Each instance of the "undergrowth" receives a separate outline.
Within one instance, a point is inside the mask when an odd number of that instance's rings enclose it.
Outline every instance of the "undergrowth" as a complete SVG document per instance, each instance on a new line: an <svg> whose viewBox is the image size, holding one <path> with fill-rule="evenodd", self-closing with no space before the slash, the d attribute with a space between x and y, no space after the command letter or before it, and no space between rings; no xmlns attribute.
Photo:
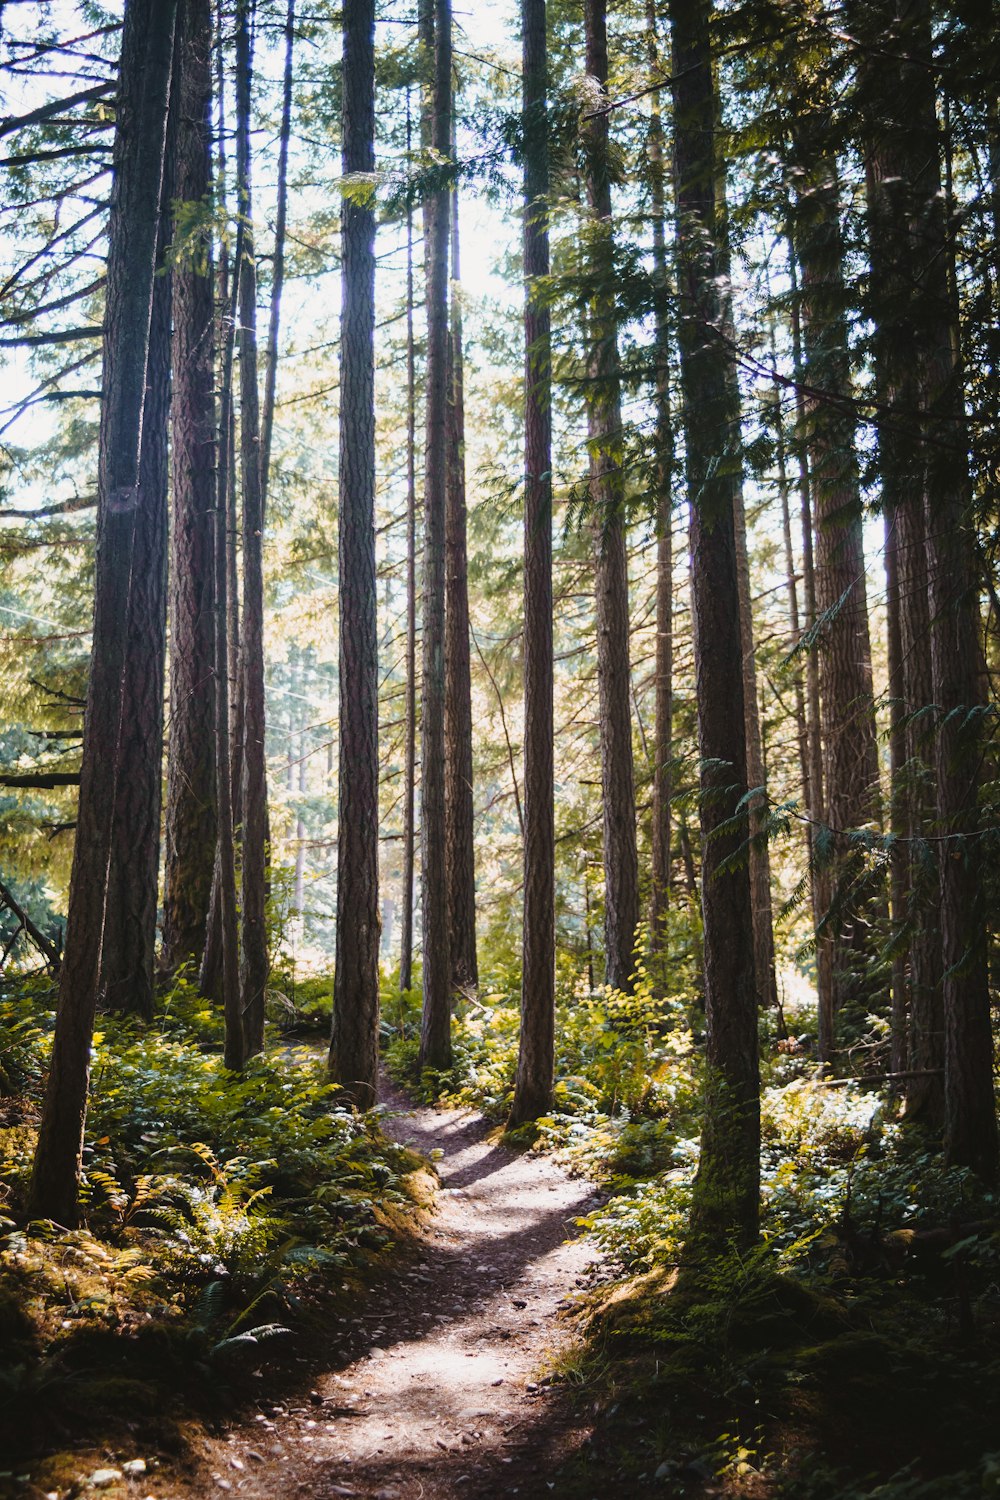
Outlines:
<svg viewBox="0 0 1000 1500"><path fill-rule="evenodd" d="M666 1484L669 1493L773 1494L797 1500L944 1500L1000 1493L1000 1261L995 1198L967 1171L951 1168L883 1093L860 1081L826 1086L806 1053L779 1051L762 1023L762 1227L760 1246L693 1268L684 1247L699 1150L702 1016L691 991L662 997L644 974L633 996L591 990L565 975L558 994L555 1110L530 1131L513 1132L514 1142L556 1152L571 1169L595 1178L607 1192L604 1204L581 1221L601 1247L614 1280L591 1297L586 1310L587 1339L570 1372L553 1372L602 1411L603 1443L632 1482ZM516 985L512 982L458 1007L454 1067L447 1075L416 1075L417 1015L408 995L397 996L389 1066L427 1097L476 1107L503 1122L512 1102L518 1026ZM809 1028L809 1013L789 1017L794 1029ZM584 1464L578 1492L591 1494Z"/></svg>
<svg viewBox="0 0 1000 1500"><path fill-rule="evenodd" d="M387 1250L413 1211L414 1158L381 1135L377 1123L339 1105L317 1054L282 1044L235 1076L222 1066L220 1018L189 984L179 981L164 999L153 1027L105 1016L94 1039L90 1109L83 1166L82 1227L70 1232L48 1221L24 1222L23 1209L35 1137L40 1084L50 1042L52 996L43 985L7 987L0 997L0 1432L0 1439L19 1451L112 1407L124 1394L132 1411L154 1410L163 1387L199 1385L212 1396L279 1350L325 1299L348 1293Z"/></svg>

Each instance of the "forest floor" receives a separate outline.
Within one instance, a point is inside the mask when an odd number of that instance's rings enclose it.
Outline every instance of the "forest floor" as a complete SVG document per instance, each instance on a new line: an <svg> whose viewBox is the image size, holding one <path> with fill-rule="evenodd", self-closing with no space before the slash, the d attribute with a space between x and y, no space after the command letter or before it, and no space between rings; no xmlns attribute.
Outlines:
<svg viewBox="0 0 1000 1500"><path fill-rule="evenodd" d="M550 1157L513 1151L495 1141L496 1129L474 1111L418 1108L387 1084L385 1127L397 1140L434 1161L441 1183L434 1211L392 1272L331 1328L337 1351L326 1370L311 1368L308 1387L256 1402L256 1409L228 1429L198 1433L188 1460L166 1462L139 1481L114 1483L106 1493L156 1496L154 1500L191 1500L227 1492L261 1500L355 1496L375 1500L454 1500L479 1497L599 1496L617 1492L614 1469L593 1446L595 1415L557 1375L571 1373L577 1340L570 1314L576 1297L600 1275L593 1246L580 1237L575 1220L595 1204L593 1185L568 1176ZM629 1495L645 1489L629 1480Z"/></svg>

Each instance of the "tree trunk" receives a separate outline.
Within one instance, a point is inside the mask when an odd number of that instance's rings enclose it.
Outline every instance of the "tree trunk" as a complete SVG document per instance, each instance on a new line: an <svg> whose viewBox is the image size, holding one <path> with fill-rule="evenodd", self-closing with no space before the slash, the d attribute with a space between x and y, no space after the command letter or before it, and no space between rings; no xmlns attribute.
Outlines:
<svg viewBox="0 0 1000 1500"><path fill-rule="evenodd" d="M421 847L423 951L423 1002L420 1050L420 1066L443 1070L451 1065L451 973L447 899L445 779L445 564L447 433L449 190L443 181L432 189L424 208L427 330L425 501L422 644ZM451 147L451 72L452 52L450 0L421 0L423 46L431 32L434 58L431 143L439 162L447 160Z"/></svg>
<svg viewBox="0 0 1000 1500"><path fill-rule="evenodd" d="M613 236L607 114L593 111L585 124L587 192L590 211L590 290L587 410L591 505L593 516L605 884L605 983L616 989L630 991L634 977L634 955L639 909L631 707L629 601L623 478L620 459L622 436L620 376L614 291ZM608 74L605 0L585 0L586 71L597 83L603 101Z"/></svg>
<svg viewBox="0 0 1000 1500"><path fill-rule="evenodd" d="M875 368L879 414L878 443L882 506L887 519L887 563L896 565L893 593L898 601L898 675L894 686L893 789L897 826L911 843L895 852L892 873L898 901L905 897L908 970L908 1056L904 1068L919 1075L905 1080L907 1115L940 1127L943 1115L943 1079L933 1071L944 1067L944 1026L941 1008L941 953L938 914L938 863L934 844L922 842L933 829L935 799L927 761L933 761L933 741L923 714L934 700L924 504L924 466L920 378L907 328L913 324L909 303L914 294L910 238L912 182L923 170L908 115L895 113L914 85L905 78L896 78L903 95L887 118L887 100L872 101L877 121L866 108L866 173L870 242L870 313L876 325ZM859 81L864 101L870 82L863 64Z"/></svg>
<svg viewBox="0 0 1000 1500"><path fill-rule="evenodd" d="M706 1093L700 1164L696 1181L693 1220L694 1235L713 1247L735 1238L748 1245L757 1235L759 1188L759 1078L752 910L749 871L737 854L746 836L745 819L737 819L737 807L746 790L746 755L739 598L734 522L741 481L740 425L730 344L724 339L728 294L717 209L716 99L710 40L710 6L706 0L672 0L670 11L673 49L674 167L679 275L679 336L686 444L686 469L691 519L690 546L701 774L702 890L706 1016ZM735 820L743 828L723 829Z"/></svg>
<svg viewBox="0 0 1000 1500"><path fill-rule="evenodd" d="M380 915L378 898L379 840L378 691L374 509L375 487L374 333L375 329L375 216L373 203L344 197L342 212L342 300L340 380L339 557L339 724L340 732L336 954L330 1067L332 1076L356 1105L365 1109L375 1102L378 1072ZM347 0L343 13L343 171L346 178L375 172L374 0Z"/></svg>
<svg viewBox="0 0 1000 1500"><path fill-rule="evenodd" d="M219 412L218 459L214 512L213 567L215 756L217 820L217 850L208 941L202 966L201 989L207 995L205 968L214 962L224 1019L224 1063L231 1071L242 1071L247 1055L239 965L239 923L237 893L233 758L231 736L232 699L230 689L230 545L228 496L233 465L232 442L233 374L240 272L245 228L242 222L237 231L230 316L222 321L224 331Z"/></svg>
<svg viewBox="0 0 1000 1500"><path fill-rule="evenodd" d="M675 456L670 390L669 284L665 240L665 179L664 138L658 92L652 93L648 152L651 202L655 316L656 384L654 473L657 540L656 591L655 709L653 766L652 855L650 914L650 942L654 953L664 952L671 879L671 826L673 682L673 561L672 538L674 468ZM651 75L658 81L662 73L658 48L654 0L646 0L647 49Z"/></svg>
<svg viewBox="0 0 1000 1500"><path fill-rule="evenodd" d="M550 315L543 288L550 269L548 223L549 164L548 145L546 0L523 0L522 21L524 166L523 197L525 380L524 636L524 767L521 1027L511 1126L535 1119L551 1110L554 1078L555 945L555 855L554 826L552 550L551 412L551 356Z"/></svg>
<svg viewBox="0 0 1000 1500"><path fill-rule="evenodd" d="M214 381L215 333L211 233L207 225L202 239L173 269L173 388L171 404L172 437L173 517L171 569L171 672L167 783L163 958L167 968L199 961L204 951L217 841L215 769L213 584L216 439ZM205 204L209 200L211 180L211 10L208 0L186 0L181 15L178 134L173 195L180 204Z"/></svg>
<svg viewBox="0 0 1000 1500"><path fill-rule="evenodd" d="M158 238L158 273L154 280L142 429L139 488L143 499L136 512L129 592L128 641L122 689L122 711L111 856L101 960L101 988L104 1007L152 1019L153 1010L162 791L168 535L168 428L171 394L171 277L165 266L171 196L170 144L176 140L176 101L170 111ZM176 45L173 80L179 76Z"/></svg>
<svg viewBox="0 0 1000 1500"><path fill-rule="evenodd" d="M832 1042L834 1006L833 993L833 944L831 936L821 925L830 904L830 874L819 852L819 841L825 814L823 754L818 650L812 637L818 620L813 538L812 481L810 467L797 261L793 241L788 239L788 262L791 291L791 318L796 408L796 439L803 567L804 634L812 640L805 657L806 711L809 778L810 885L816 944L816 966L818 1029Z"/></svg>
<svg viewBox="0 0 1000 1500"><path fill-rule="evenodd" d="M860 79L871 170L873 265L902 268L901 295L878 313L884 350L896 338L916 367L919 462L923 492L929 611L932 693L937 712L934 764L938 827L944 838L938 865L944 1043L944 1137L948 1160L974 1169L989 1183L997 1176L997 1142L986 931L980 840L979 787L982 729L975 552L968 447L951 268L953 251L942 179L929 7L920 0L899 16L896 6L872 0L855 8L852 21L879 61L879 95L873 95L873 69L863 60ZM901 184L905 218L894 213L876 152L884 139L894 147L893 176Z"/></svg>
<svg viewBox="0 0 1000 1500"><path fill-rule="evenodd" d="M93 1023L97 1000L113 835L128 642L133 549L140 495L140 452L176 5L167 0L130 0L125 8L113 161L114 173L109 231L99 451L99 527L93 636L68 921L51 1060L29 1195L29 1215L76 1226Z"/></svg>
<svg viewBox="0 0 1000 1500"><path fill-rule="evenodd" d="M416 401L414 322L413 227L412 204L408 199L406 225L406 281L407 489L406 512L407 537L406 572L406 666L403 836L401 912L400 988L407 991L412 985L415 824L416 708ZM408 170L412 154L412 125L410 93L407 89L406 145Z"/></svg>
<svg viewBox="0 0 1000 1500"><path fill-rule="evenodd" d="M452 268L447 459L445 679L445 762L446 854L452 985L460 991L478 984L476 924L472 729L465 461L464 364L458 205L457 188L452 194Z"/></svg>
<svg viewBox="0 0 1000 1500"><path fill-rule="evenodd" d="M887 665L889 712L890 789L888 818L893 840L889 858L891 979L891 997L890 1070L899 1080L905 1072L908 1059L909 983L905 944L909 900L908 859L905 841L909 825L903 781L906 761L906 719L903 696L903 657L900 612L898 529L894 512L884 509L884 552L886 579Z"/></svg>
<svg viewBox="0 0 1000 1500"><path fill-rule="evenodd" d="M243 258L239 274L240 427L243 555L243 616L240 637L240 684L242 751L240 802L242 865L240 916L240 985L248 1056L263 1050L265 993L269 969L266 926L267 842L267 790L265 728L263 624L263 493L261 471L256 323L256 276L250 158L251 56L249 8L253 0L238 0L236 44L237 185L240 214L244 229Z"/></svg>
<svg viewBox="0 0 1000 1500"><path fill-rule="evenodd" d="M880 805L874 704L862 534L862 511L856 452L838 188L835 163L823 155L813 131L806 131L798 152L803 168L793 212L795 246L802 272L801 302L806 390L806 429L814 503L817 607L821 621L818 638L825 817L833 836L833 909L826 919L832 933L832 994L820 1013L819 1056L825 1062L833 1056L835 1016L847 1005L865 1006L869 987L864 971L872 956L869 915L860 913L861 903L879 899L875 882L862 876L863 857L847 840L848 831L878 823Z"/></svg>
<svg viewBox="0 0 1000 1500"><path fill-rule="evenodd" d="M734 513L737 574L740 595L740 618L747 748L747 776L750 790L763 789L753 798L749 810L750 844L749 861L753 909L755 968L759 1005L777 1012L779 1008L773 929L770 859L767 844L767 799L760 710L758 704L749 561L745 511L741 487Z"/></svg>
<svg viewBox="0 0 1000 1500"><path fill-rule="evenodd" d="M284 281L285 249L288 191L287 186L292 104L295 8L295 0L288 0L285 23L285 50L277 180L277 195L269 322L265 354L264 396L261 417L260 459L262 506L265 512L270 476L270 466L276 394L281 302Z"/></svg>

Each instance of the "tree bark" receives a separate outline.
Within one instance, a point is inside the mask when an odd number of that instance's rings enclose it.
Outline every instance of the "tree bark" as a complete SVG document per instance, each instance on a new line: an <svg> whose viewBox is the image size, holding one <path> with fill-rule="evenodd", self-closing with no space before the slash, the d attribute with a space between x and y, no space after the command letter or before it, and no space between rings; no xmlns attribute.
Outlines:
<svg viewBox="0 0 1000 1500"><path fill-rule="evenodd" d="M670 11L673 50L674 170L679 276L679 337L686 445L686 471L691 517L690 547L701 775L702 891L706 1017L706 1100L692 1223L695 1238L713 1248L734 1238L746 1245L756 1239L759 1207L759 1075L750 872L738 853L746 835L746 820L736 814L746 790L746 755L739 598L734 523L741 482L740 424L730 342L726 339L728 284L722 272L726 257L717 210L716 100L710 32L711 7L707 0L672 0Z"/></svg>
<svg viewBox="0 0 1000 1500"><path fill-rule="evenodd" d="M832 832L832 867L828 873L834 906L825 919L831 932L832 988L819 1017L819 1057L828 1062L834 1053L836 1015L847 1005L864 1006L867 994L865 967L872 957L869 915L859 911L861 899L878 900L875 882L861 878L862 856L848 843L847 832L877 824L880 814L877 749L862 532L862 514L846 318L844 253L835 162L823 155L814 129L803 131L797 154L802 168L793 214L795 247L802 273L801 303L804 355L806 432L814 506L816 604L820 621L818 642L825 820Z"/></svg>
<svg viewBox="0 0 1000 1500"><path fill-rule="evenodd" d="M605 885L605 983L616 989L630 991L634 981L634 956L639 907L632 731L628 577L621 450L622 440L620 373L614 293L613 235L607 113L591 111L584 123L592 288L590 294L587 408L591 503L593 518ZM605 0L585 0L586 72L597 83L603 100L608 76Z"/></svg>
<svg viewBox="0 0 1000 1500"><path fill-rule="evenodd" d="M773 926L770 859L767 843L767 795L760 712L758 702L749 559L745 510L741 488L734 511L737 575L740 594L740 617L746 725L747 775L750 790L760 789L749 805L750 842L749 861L753 908L755 968L759 1005L777 1012L779 1008Z"/></svg>
<svg viewBox="0 0 1000 1500"><path fill-rule="evenodd" d="M548 71L545 0L522 0L522 105L524 138L523 215L525 375L524 620L524 766L521 1026L514 1098L509 1123L514 1126L537 1118L551 1109L554 1079L555 956L555 855L554 826L551 407L551 343L549 311L543 287L550 268L548 223L549 153L547 94Z"/></svg>
<svg viewBox="0 0 1000 1500"><path fill-rule="evenodd" d="M216 848L213 600L216 422L214 387L215 329L211 232L209 226L173 270L173 390L171 403L173 502L171 573L170 713L168 751L163 939L163 960L168 969L199 960L204 952ZM209 205L211 186L211 9L208 0L186 0L181 16L178 131L174 194L178 203Z"/></svg>
<svg viewBox="0 0 1000 1500"><path fill-rule="evenodd" d="M427 332L425 501L422 646L421 852L423 948L423 1001L420 1050L420 1066L443 1070L451 1065L451 986L446 865L445 752L445 564L447 429L449 193L447 182L434 185L424 208ZM439 163L448 159L451 147L451 74L452 52L450 0L421 0L423 46L428 46L429 23L434 57L431 143Z"/></svg>
<svg viewBox="0 0 1000 1500"><path fill-rule="evenodd" d="M375 328L375 214L372 200L358 201L346 194L342 206L342 298L340 384L339 551L339 725L340 731L336 956L330 1065L332 1076L356 1105L364 1109L375 1103L378 1070L380 913L378 900L379 808L377 627L376 619L374 338ZM343 170L346 180L375 172L374 0L346 0L343 12Z"/></svg>
<svg viewBox="0 0 1000 1500"><path fill-rule="evenodd" d="M935 791L930 784L934 747L925 716L916 717L934 701L924 504L926 454L923 442L920 376L906 328L912 321L911 298L915 298L911 244L913 181L922 174L921 145L913 139L909 114L897 112L914 87L903 68L895 104L868 98L870 64L862 63L859 77L867 136L865 156L871 266L869 311L875 323L875 372L879 411L878 436L879 473L887 530L887 563L895 566L894 594L898 603L898 674L894 685L893 794L898 830L910 843L894 852L892 873L905 931L896 940L906 944L908 1017L907 1069L923 1075L905 1079L907 1115L940 1127L943 1115L942 1071L944 1064L944 1025L941 1007L941 942L938 915L938 863L934 844L922 841L933 828Z"/></svg>
<svg viewBox="0 0 1000 1500"><path fill-rule="evenodd" d="M887 360L892 357L891 339L898 339L917 370L918 463L926 538L918 557L926 555L932 696L936 711L934 758L937 822L943 838L938 864L944 1046L944 1140L949 1161L973 1168L989 1183L997 1177L997 1134L980 831L979 791L982 727L974 528L957 320L951 271L953 256L943 184L929 6L922 0L904 6L871 0L854 8L852 19L865 45L860 74L872 210L871 256L885 274L884 285L899 292L889 308L878 309L882 347ZM889 141L893 152L891 184L877 152ZM871 58L879 56L880 92L874 95ZM902 198L903 214L891 204L894 192ZM932 1041L934 1022L929 1017L927 1041Z"/></svg>
<svg viewBox="0 0 1000 1500"><path fill-rule="evenodd" d="M412 203L408 199L406 223L406 432L407 495L406 504L407 547L406 558L406 666L403 835L401 914L400 988L407 991L412 986L413 927L415 843L416 685L417 580L416 575L416 394L414 325L413 214ZM412 122L410 93L407 89L406 141L408 169L412 156Z"/></svg>
<svg viewBox="0 0 1000 1500"><path fill-rule="evenodd" d="M205 967L214 962L224 1019L224 1063L232 1071L242 1071L247 1053L240 979L233 759L231 735L232 698L230 688L230 567L231 545L228 495L233 464L232 443L233 374L240 272L243 261L243 224L237 230L234 263L234 281L228 318L223 321L224 334L219 411L218 458L214 511L213 568L215 761L217 818L217 852L212 893L212 912L201 977L202 992L207 994Z"/></svg>
<svg viewBox="0 0 1000 1500"><path fill-rule="evenodd" d="M295 12L295 0L288 0L285 23L285 49L277 179L277 194L269 321L264 363L264 396L261 417L260 463L262 496L262 507L265 511L270 478L272 441L276 394L281 302L284 280L288 187L287 183L292 109Z"/></svg>
<svg viewBox="0 0 1000 1500"><path fill-rule="evenodd" d="M263 554L264 500L261 469L256 322L256 277L250 156L250 99L252 66L249 11L252 0L239 0L237 11L236 57L237 167L238 210L244 225L243 258L239 273L240 426L243 558L243 615L240 636L240 685L242 748L240 802L242 865L240 916L240 987L248 1056L263 1050L265 993L269 970L266 923L267 849L267 790L265 725L263 623Z"/></svg>
<svg viewBox="0 0 1000 1500"><path fill-rule="evenodd" d="M76 1224L93 1024L97 1000L113 835L127 650L134 536L140 503L140 452L176 5L167 0L129 0L125 10L117 106L108 255L99 451L99 525L93 641L84 732L81 781L65 949L52 1054L29 1193L28 1213L72 1227Z"/></svg>
<svg viewBox="0 0 1000 1500"><path fill-rule="evenodd" d="M672 532L675 453L670 388L669 286L665 232L665 182L664 137L658 92L652 94L648 148L652 225L653 270L655 282L655 448L654 471L657 537L655 691L650 938L654 954L664 952L671 880L671 828L673 684L673 563ZM662 74L658 50L655 0L646 0L647 51L651 74L658 80Z"/></svg>
<svg viewBox="0 0 1000 1500"><path fill-rule="evenodd" d="M451 211L452 278L450 308L448 433L447 442L445 666L445 761L446 855L452 986L461 992L478 984L474 827L471 678L470 657L465 450L464 363L458 201L457 187L452 194Z"/></svg>
<svg viewBox="0 0 1000 1500"><path fill-rule="evenodd" d="M803 631L812 640L806 654L805 671L809 800L807 804L810 841L810 888L816 944L816 973L818 1026L832 1038L834 1006L833 995L833 945L831 936L821 925L831 902L829 872L820 856L818 846L825 813L823 753L818 652L813 638L818 616L817 609L812 492L805 393L805 372L802 346L798 270L794 242L788 238L788 263L791 292L791 320L796 410L796 440L803 569Z"/></svg>
<svg viewBox="0 0 1000 1500"><path fill-rule="evenodd" d="M177 131L176 100L170 109L158 236L158 271L154 280L142 429L139 488L143 499L136 512L129 593L128 638L122 693L122 711L112 845L101 960L102 1004L109 1010L134 1013L149 1021L153 1013L162 787L166 639L168 524L168 425L171 395L171 277L165 263L172 192L170 150ZM175 44L172 90L178 75L178 58Z"/></svg>

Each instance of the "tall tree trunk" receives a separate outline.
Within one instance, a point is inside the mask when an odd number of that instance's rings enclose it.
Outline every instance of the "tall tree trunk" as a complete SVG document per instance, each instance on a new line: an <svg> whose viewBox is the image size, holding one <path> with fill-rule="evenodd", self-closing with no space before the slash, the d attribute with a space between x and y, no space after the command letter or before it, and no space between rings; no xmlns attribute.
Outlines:
<svg viewBox="0 0 1000 1500"><path fill-rule="evenodd" d="M415 825L416 711L416 617L417 593L416 566L416 396L414 327L413 212L412 203L408 198L406 222L406 333L407 430L406 571L406 662L403 839L401 909L400 989L408 991L412 986ZM408 171L412 156L412 124L410 90L407 94L406 142Z"/></svg>
<svg viewBox="0 0 1000 1500"><path fill-rule="evenodd" d="M901 268L900 294L889 308L879 309L880 342L888 360L896 338L917 367L917 434L923 494L931 655L931 688L938 715L934 752L937 819L944 838L938 865L944 1045L944 1134L947 1157L993 1182L997 1172L997 1135L978 802L982 732L975 550L967 436L951 268L952 252L942 174L929 6L922 0L904 7L880 0L854 6L852 20L871 54L863 55L860 79L870 167L873 264L885 269L887 286L895 288L894 268ZM891 144L895 187L886 184L886 171L885 142ZM871 57L880 57L880 95L874 96ZM895 191L903 198L903 216L891 204Z"/></svg>
<svg viewBox="0 0 1000 1500"><path fill-rule="evenodd" d="M665 181L664 138L658 92L652 94L648 151L651 203L653 266L655 285L655 448L654 471L657 534L655 692L650 935L654 953L664 950L671 879L671 825L673 706L673 560L672 537L674 467L675 458L670 389L669 285L665 235ZM658 82L662 75L657 38L655 0L647 0L646 13L647 53L652 77Z"/></svg>
<svg viewBox="0 0 1000 1500"><path fill-rule="evenodd" d="M132 1012L151 1020L153 1007L162 788L168 532L168 430L171 382L171 277L165 265L171 197L170 144L176 140L176 100L170 111L158 238L158 273L154 280L142 430L139 489L142 499L136 513L129 593L128 641L122 690L122 714L110 867L101 960L102 1000L107 1009ZM173 80L179 75L176 45Z"/></svg>
<svg viewBox="0 0 1000 1500"><path fill-rule="evenodd" d="M811 641L805 660L806 712L809 777L810 886L816 944L817 1009L819 1030L832 1040L834 1007L833 992L833 943L830 933L821 925L830 905L831 886L828 867L818 851L825 814L823 751L821 718L819 656L813 637L818 617L813 537L812 475L810 470L804 358L802 346L798 269L793 240L788 238L788 264L791 295L791 326L795 383L797 464L803 568L803 631Z"/></svg>
<svg viewBox="0 0 1000 1500"><path fill-rule="evenodd" d="M240 425L243 557L243 617L240 638L240 698L242 709L242 765L240 795L242 866L240 914L240 985L248 1056L263 1050L265 993L269 969L266 924L267 840L267 792L265 726L263 624L263 493L261 469L256 323L256 276L250 158L251 57L250 7L254 0L238 0L236 46L237 179L238 207L244 230L243 258L239 274Z"/></svg>
<svg viewBox="0 0 1000 1500"><path fill-rule="evenodd" d="M375 479L374 340L375 322L375 215L372 201L358 202L345 194L342 211L342 300L340 381L339 630L339 723L340 731L336 955L330 1064L332 1075L359 1108L375 1103L378 1070L380 913L378 900L379 842L378 700L375 537L374 526ZM343 171L346 179L375 172L374 0L347 0L343 13Z"/></svg>
<svg viewBox="0 0 1000 1500"><path fill-rule="evenodd" d="M551 393L551 344L549 311L543 287L550 268L548 224L549 167L547 93L548 74L545 0L522 0L522 21L524 168L523 199L525 377L524 626L524 773L521 1027L511 1126L534 1119L551 1109L554 1075L555 947L555 891L552 566Z"/></svg>
<svg viewBox="0 0 1000 1500"><path fill-rule="evenodd" d="M452 265L447 462L445 674L445 755L446 859L452 983L460 991L478 984L476 925L471 680L470 659L465 452L464 364L458 202L458 188L453 191L451 233Z"/></svg>
<svg viewBox="0 0 1000 1500"><path fill-rule="evenodd" d="M261 417L260 444L260 459L262 506L265 511L270 477L270 466L276 394L281 302L284 280L288 187L288 166L291 126L294 46L295 0L288 0L285 23L285 49L277 179L277 193L270 309L264 363L264 396Z"/></svg>
<svg viewBox="0 0 1000 1500"><path fill-rule="evenodd" d="M779 499L782 522L782 534L789 616L789 648L792 652L799 647L802 631L797 582L796 562L792 526L787 448L780 386L776 383L771 403ZM796 662L793 667L793 685L795 704L796 743L799 762L802 803L807 811L812 805L811 773L809 749L809 732L806 709L806 701L801 664ZM771 331L771 358L774 365L777 358L772 326ZM811 836L807 825L806 848L811 852Z"/></svg>
<svg viewBox="0 0 1000 1500"><path fill-rule="evenodd" d="M176 7L168 0L128 0L124 21L113 159L113 183L108 250L99 451L99 527L92 654L84 728L83 754L67 928L52 1053L29 1195L29 1213L72 1227L77 1223L79 1178L86 1112L92 1030L97 1000L113 837L128 639L133 550L140 494L140 451Z"/></svg>
<svg viewBox="0 0 1000 1500"><path fill-rule="evenodd" d="M419 1065L443 1070L451 1065L451 973L447 899L445 777L445 562L447 435L449 190L446 181L432 189L424 209L427 329L425 501L422 640L421 845L423 950L423 1003ZM421 0L423 42L426 50L429 21L434 57L431 144L439 162L446 161L451 149L451 75L452 49L450 0Z"/></svg>
<svg viewBox="0 0 1000 1500"><path fill-rule="evenodd" d="M631 990L634 976L634 955L639 905L632 733L628 579L623 480L620 458L622 435L620 377L614 285L613 236L607 114L592 108L585 123L587 193L592 222L588 225L591 276L587 406L591 504L593 513L605 884L605 982L616 989ZM604 100L608 74L605 0L585 0L586 70Z"/></svg>
<svg viewBox="0 0 1000 1500"><path fill-rule="evenodd" d="M224 1016L224 1065L237 1072L244 1068L247 1052L240 981L233 759L231 735L232 696L230 689L230 577L229 493L232 468L234 364L240 271L242 265L245 227L241 222L236 235L233 287L228 317L221 320L223 330L214 524L213 569L215 755L217 822L217 851L208 938L202 966L201 993L216 993L206 986L206 966L213 962Z"/></svg>
<svg viewBox="0 0 1000 1500"><path fill-rule="evenodd" d="M779 1007L773 927L770 860L767 844L767 814L766 779L761 728L761 715L758 703L750 573L745 510L741 489L734 512L737 573L740 595L740 614L747 752L747 776L750 790L761 789L752 800L749 811L751 841L749 859L753 909L755 966L758 999L761 1006L778 1012Z"/></svg>
<svg viewBox="0 0 1000 1500"><path fill-rule="evenodd" d="M168 747L163 943L163 959L168 968L200 960L204 951L216 849L216 814L214 693L210 688L214 671L213 601L216 421L214 390L215 330L211 233L209 227L173 269L173 389L171 402L173 502L171 573L170 717ZM181 15L178 127L174 196L179 204L208 205L211 188L211 65L212 28L210 0L186 0Z"/></svg>
<svg viewBox="0 0 1000 1500"><path fill-rule="evenodd" d="M870 236L870 313L876 325L875 367L879 413L879 473L887 531L886 565L894 564L896 576L889 587L898 602L898 671L892 690L894 701L892 735L894 813L898 829L911 842L894 851L892 873L898 903L905 898L908 941L908 1057L902 1066L919 1075L906 1080L907 1115L940 1127L942 1118L944 1041L941 989L941 941L938 917L938 862L934 842L923 842L933 828L935 798L928 766L934 754L924 711L934 701L924 502L926 453L923 444L920 377L906 325L912 326L913 273L910 228L913 182L923 172L922 146L913 139L910 117L882 99L864 101L871 82L863 65L861 79L868 140L865 156ZM896 80L906 98L914 84L904 77ZM894 995L894 1016L900 1018Z"/></svg>
<svg viewBox="0 0 1000 1500"><path fill-rule="evenodd" d="M887 681L889 704L890 791L888 809L889 826L894 839L889 858L891 979L890 1069L895 1076L906 1072L908 1058L908 1026L910 1013L908 968L904 946L910 894L906 842L909 825L903 781L906 763L906 718L903 695L903 661L898 530L896 516L891 510L884 510L884 554L886 579L887 653Z"/></svg>
<svg viewBox="0 0 1000 1500"><path fill-rule="evenodd" d="M819 661L825 818L833 834L833 913L827 919L832 931L832 993L820 1013L819 1056L827 1062L835 1051L834 1018L845 1005L862 1006L868 993L864 969L872 957L869 917L858 910L862 898L878 899L874 881L861 879L862 856L848 843L847 832L877 823L880 807L876 734L862 532L862 510L856 451L838 187L835 163L821 152L815 130L805 130L797 154L803 168L793 212L795 246L802 273L801 303L806 389L806 428L814 502L817 608L820 616Z"/></svg>
<svg viewBox="0 0 1000 1500"><path fill-rule="evenodd" d="M728 285L721 271L726 258L717 211L717 111L710 34L711 9L707 0L670 0L673 51L674 169L679 275L679 336L691 528L690 541L702 799L704 958L706 1014L706 1097L700 1163L695 1189L693 1228L710 1245L735 1237L746 1245L756 1238L759 1206L759 1077L752 910L749 871L736 856L745 834L722 826L737 819L737 807L747 788L741 637L734 522L740 487L741 445L731 346L723 336L727 320Z"/></svg>

